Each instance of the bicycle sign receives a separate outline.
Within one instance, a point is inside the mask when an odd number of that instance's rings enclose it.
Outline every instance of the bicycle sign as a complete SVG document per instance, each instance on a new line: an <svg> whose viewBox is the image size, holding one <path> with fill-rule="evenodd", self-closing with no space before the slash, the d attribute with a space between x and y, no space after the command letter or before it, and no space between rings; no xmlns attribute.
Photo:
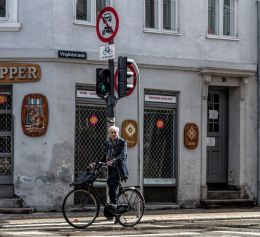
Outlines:
<svg viewBox="0 0 260 237"><path fill-rule="evenodd" d="M110 7L106 7L102 9L97 17L96 31L97 33L98 38L103 42L107 43L113 40L115 36L117 33L119 26L119 18L117 13L114 8Z"/></svg>
<svg viewBox="0 0 260 237"><path fill-rule="evenodd" d="M100 60L104 60L113 59L115 58L115 44L107 44L109 45L100 46Z"/></svg>

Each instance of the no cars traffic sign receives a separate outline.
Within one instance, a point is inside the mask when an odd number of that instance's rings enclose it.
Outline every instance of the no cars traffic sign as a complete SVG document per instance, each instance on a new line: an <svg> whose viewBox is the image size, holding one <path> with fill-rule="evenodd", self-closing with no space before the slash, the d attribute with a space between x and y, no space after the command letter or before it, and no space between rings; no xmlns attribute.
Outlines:
<svg viewBox="0 0 260 237"><path fill-rule="evenodd" d="M114 8L110 7L106 7L102 9L97 18L96 30L98 38L103 42L107 43L113 40L117 33L119 26L119 18L117 13Z"/></svg>

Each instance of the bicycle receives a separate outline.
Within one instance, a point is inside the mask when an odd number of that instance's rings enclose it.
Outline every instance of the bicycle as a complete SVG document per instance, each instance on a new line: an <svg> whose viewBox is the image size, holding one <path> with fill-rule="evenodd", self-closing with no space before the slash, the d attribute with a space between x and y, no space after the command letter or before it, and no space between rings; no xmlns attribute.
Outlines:
<svg viewBox="0 0 260 237"><path fill-rule="evenodd" d="M104 163L99 162L94 168L87 170L84 181L69 184L75 188L72 190L65 196L62 207L63 215L68 224L76 228L81 229L85 228L91 225L99 215L100 207L100 199L93 185L94 181L107 182L103 180L97 179L101 172ZM144 213L145 203L144 198L142 194L139 190L140 187L138 186L123 187L120 180L119 185L119 191L117 195L117 201L116 205L112 205L107 203L102 203L105 208L109 208L109 210L116 219L118 223L125 227L132 227L139 223Z"/></svg>

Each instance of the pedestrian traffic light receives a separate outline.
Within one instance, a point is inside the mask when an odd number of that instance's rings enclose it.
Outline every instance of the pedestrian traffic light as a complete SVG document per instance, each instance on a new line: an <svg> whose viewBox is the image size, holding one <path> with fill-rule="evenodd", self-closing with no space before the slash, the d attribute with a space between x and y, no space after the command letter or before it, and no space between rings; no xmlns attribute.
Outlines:
<svg viewBox="0 0 260 237"><path fill-rule="evenodd" d="M133 76L133 72L127 70L127 65L130 64L130 63L127 57L118 56L118 97L121 98L126 96L128 90L129 90L134 87L132 83L128 82L128 80L127 79Z"/></svg>
<svg viewBox="0 0 260 237"><path fill-rule="evenodd" d="M96 71L96 92L97 96L102 97L103 97L109 94L110 88L110 79L111 73L110 75L110 70L102 68L97 68Z"/></svg>

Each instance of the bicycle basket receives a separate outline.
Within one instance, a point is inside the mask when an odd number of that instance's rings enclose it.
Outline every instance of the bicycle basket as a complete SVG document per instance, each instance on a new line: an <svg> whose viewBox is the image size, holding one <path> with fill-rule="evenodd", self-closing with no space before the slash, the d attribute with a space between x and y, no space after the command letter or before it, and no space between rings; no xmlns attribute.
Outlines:
<svg viewBox="0 0 260 237"><path fill-rule="evenodd" d="M73 184L74 185L79 185L88 184L94 181L95 179L95 172L93 170L90 170L86 171L80 171Z"/></svg>

